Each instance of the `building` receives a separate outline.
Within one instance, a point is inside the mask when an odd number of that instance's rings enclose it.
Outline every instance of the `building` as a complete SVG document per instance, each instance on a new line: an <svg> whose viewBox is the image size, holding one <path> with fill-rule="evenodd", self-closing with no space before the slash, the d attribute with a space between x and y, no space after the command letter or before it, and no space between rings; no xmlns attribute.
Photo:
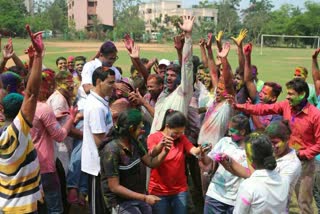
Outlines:
<svg viewBox="0 0 320 214"><path fill-rule="evenodd" d="M93 25L97 18L99 24L101 24L106 28L113 28L113 0L67 0L68 8L68 18L69 22L74 22L76 30L90 29Z"/></svg>
<svg viewBox="0 0 320 214"><path fill-rule="evenodd" d="M192 15L197 17L196 22L199 22L199 16L207 20L211 20L217 24L218 10L211 8L182 8L182 2L175 0L151 0L150 2L139 4L139 13L140 17L144 20L145 24L145 28L148 33L153 32L152 22L158 17L162 16L162 25L165 25L164 20L164 16L177 16Z"/></svg>
<svg viewBox="0 0 320 214"><path fill-rule="evenodd" d="M32 14L34 13L34 0L24 0L24 3L28 12Z"/></svg>

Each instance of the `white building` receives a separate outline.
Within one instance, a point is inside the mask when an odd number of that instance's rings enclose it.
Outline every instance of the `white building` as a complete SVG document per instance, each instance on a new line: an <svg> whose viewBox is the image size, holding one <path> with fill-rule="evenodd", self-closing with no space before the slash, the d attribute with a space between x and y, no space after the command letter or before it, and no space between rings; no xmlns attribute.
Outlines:
<svg viewBox="0 0 320 214"><path fill-rule="evenodd" d="M200 16L201 17L207 20L212 20L217 25L218 10L211 8L182 8L182 2L175 0L151 0L150 2L139 4L139 16L143 19L145 23L145 27L147 32L151 32L153 31L151 23L162 14L162 25L165 16L178 16L191 15L196 16L196 22L198 22Z"/></svg>
<svg viewBox="0 0 320 214"><path fill-rule="evenodd" d="M32 14L33 14L34 10L34 0L24 0L24 3L28 12Z"/></svg>

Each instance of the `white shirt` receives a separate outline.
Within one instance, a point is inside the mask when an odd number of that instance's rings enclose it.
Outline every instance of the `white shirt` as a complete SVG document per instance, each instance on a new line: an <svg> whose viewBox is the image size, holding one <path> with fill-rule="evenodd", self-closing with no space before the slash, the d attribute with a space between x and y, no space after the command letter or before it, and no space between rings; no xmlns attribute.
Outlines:
<svg viewBox="0 0 320 214"><path fill-rule="evenodd" d="M77 97L78 97L78 101L77 106L78 104L78 110L83 110L84 106L85 100L87 97L87 95L84 90L83 85L86 84L92 84L92 76L95 69L102 66L102 62L97 58L95 58L95 59L86 63L83 68L82 75L82 79L81 84L78 90ZM121 79L121 75L117 68L113 66L109 68L112 69L115 73L115 77L116 81L120 81Z"/></svg>
<svg viewBox="0 0 320 214"><path fill-rule="evenodd" d="M283 177L285 176L286 177L289 179L290 187L289 196L288 200L289 199L288 203L291 202L290 201L291 195L293 192L295 188L295 186L300 176L301 172L301 163L299 159L296 154L295 150L293 149L291 149L289 153L286 155L276 160L277 164L277 166L275 170ZM289 207L289 203L288 205L288 209Z"/></svg>
<svg viewBox="0 0 320 214"><path fill-rule="evenodd" d="M83 139L81 159L81 170L89 174L96 176L100 173L100 159L97 147L94 140L94 134L108 133L110 129L113 125L111 111L110 112L108 101L104 99L91 90L86 100L86 104L84 110L84 116Z"/></svg>
<svg viewBox="0 0 320 214"><path fill-rule="evenodd" d="M182 60L183 58L181 69L181 82L179 86L172 92L170 94L165 90L160 94L156 103L155 108L154 117L150 133L151 134L161 129L162 124L165 114L168 109L171 109L182 112L187 118L188 109L193 93L193 75L192 52L192 42L191 38L186 38L183 49L183 55Z"/></svg>
<svg viewBox="0 0 320 214"><path fill-rule="evenodd" d="M233 214L279 214L286 213L286 206L287 204L290 186L289 184L289 180L285 177L280 176L276 170L256 170L250 177L242 182L239 189Z"/></svg>
<svg viewBox="0 0 320 214"><path fill-rule="evenodd" d="M240 184L244 179L241 178L232 174L228 171L221 165L219 165L217 170L212 178L206 194L208 196L223 203L233 206L235 205L236 198L238 190ZM245 149L238 146L238 144L232 141L231 137L223 137L207 155L213 160L216 153L217 154L224 153L233 158L233 159L244 167L248 168L247 163Z"/></svg>

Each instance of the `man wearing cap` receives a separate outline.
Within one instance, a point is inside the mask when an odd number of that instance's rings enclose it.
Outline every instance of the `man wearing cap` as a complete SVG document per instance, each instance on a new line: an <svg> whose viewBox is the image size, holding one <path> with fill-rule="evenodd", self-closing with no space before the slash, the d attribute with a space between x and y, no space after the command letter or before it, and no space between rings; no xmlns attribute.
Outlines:
<svg viewBox="0 0 320 214"><path fill-rule="evenodd" d="M167 67L170 65L170 61L166 59L161 59L159 62L159 64L157 70L157 74L159 75L164 79Z"/></svg>

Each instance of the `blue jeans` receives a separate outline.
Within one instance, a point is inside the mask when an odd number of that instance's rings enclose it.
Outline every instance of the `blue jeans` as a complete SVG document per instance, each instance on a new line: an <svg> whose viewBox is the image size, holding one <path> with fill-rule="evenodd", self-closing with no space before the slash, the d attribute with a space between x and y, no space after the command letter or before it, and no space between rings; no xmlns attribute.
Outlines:
<svg viewBox="0 0 320 214"><path fill-rule="evenodd" d="M152 209L154 214L165 214L169 213L174 214L186 214L187 212L187 192L182 192L176 195L164 196L157 196L161 198L161 199L159 202L154 205L153 205Z"/></svg>
<svg viewBox="0 0 320 214"><path fill-rule="evenodd" d="M148 214L152 213L152 209L150 205L143 201L135 200L129 200L121 203L115 208L113 208L113 210L112 214Z"/></svg>
<svg viewBox="0 0 320 214"><path fill-rule="evenodd" d="M232 214L233 212L234 206L233 206L223 203L208 196L206 196L205 201L204 210L204 214Z"/></svg>
<svg viewBox="0 0 320 214"><path fill-rule="evenodd" d="M61 192L60 183L59 178L56 172L52 172L54 173L47 173L41 174L41 180L44 192L45 200L46 205L48 214L58 214L63 213L63 206Z"/></svg>
<svg viewBox="0 0 320 214"><path fill-rule="evenodd" d="M88 193L88 178L87 174L81 171L81 156L82 144L82 140L75 139L73 145L73 149L71 155L69 164L68 168L67 183L67 188L75 188L79 190L79 192L87 195ZM82 130L83 126L83 120L82 120L77 123L76 128Z"/></svg>

